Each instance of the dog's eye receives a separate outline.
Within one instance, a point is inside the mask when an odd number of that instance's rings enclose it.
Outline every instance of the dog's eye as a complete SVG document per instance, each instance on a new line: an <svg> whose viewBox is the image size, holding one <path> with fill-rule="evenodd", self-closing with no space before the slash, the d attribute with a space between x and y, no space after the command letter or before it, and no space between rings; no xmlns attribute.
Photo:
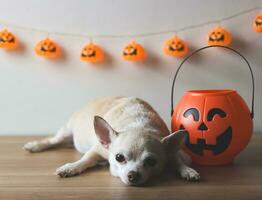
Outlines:
<svg viewBox="0 0 262 200"><path fill-rule="evenodd" d="M155 158L151 157L149 157L145 159L144 162L144 167L154 167L155 166L157 162Z"/></svg>
<svg viewBox="0 0 262 200"><path fill-rule="evenodd" d="M124 161L126 160L123 154L116 154L116 158L115 156L116 161L118 161L120 163L126 162Z"/></svg>

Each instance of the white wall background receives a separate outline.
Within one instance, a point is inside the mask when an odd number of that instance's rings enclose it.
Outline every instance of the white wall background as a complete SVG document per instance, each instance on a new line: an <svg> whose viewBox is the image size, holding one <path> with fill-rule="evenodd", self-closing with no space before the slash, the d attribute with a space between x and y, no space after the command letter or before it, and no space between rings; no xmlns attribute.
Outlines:
<svg viewBox="0 0 262 200"><path fill-rule="evenodd" d="M63 48L64 54L62 59L50 61L34 55L33 47L36 42L46 37L46 33L31 32L13 27L6 26L18 36L23 45L20 50L12 52L0 51L0 134L6 135L25 134L45 134L54 132L67 120L71 113L80 108L89 100L95 97L110 95L132 95L144 98L155 107L169 124L170 118L170 90L172 78L177 67L181 60L167 57L161 54L163 41L171 37L173 33L136 39L147 49L149 56L147 61L138 65L122 61L120 55L122 47L133 38L99 39L93 41L99 43L107 53L107 62L98 68L79 60L79 52L82 47L89 39L51 34L50 37L57 41ZM227 16L240 11L262 5L261 0L186 0L182 1L174 0L134 0L130 1L116 0L22 0L0 0L0 26L4 28L3 22L41 29L53 32L65 32L75 34L131 34L153 32L184 27ZM237 56L227 52L216 49L212 49L190 61L183 69L175 90L175 102L187 89L220 88L235 88L250 103L251 87L250 76L247 68ZM255 131L262 131L262 92L262 35L254 32L251 27L252 20L258 11L255 11L222 23L224 27L230 30L233 35L233 47L242 52L250 61L255 72L256 88ZM215 24L186 31L178 34L190 44L191 50L205 45L205 35ZM101 67L112 67L108 70L98 69Z"/></svg>

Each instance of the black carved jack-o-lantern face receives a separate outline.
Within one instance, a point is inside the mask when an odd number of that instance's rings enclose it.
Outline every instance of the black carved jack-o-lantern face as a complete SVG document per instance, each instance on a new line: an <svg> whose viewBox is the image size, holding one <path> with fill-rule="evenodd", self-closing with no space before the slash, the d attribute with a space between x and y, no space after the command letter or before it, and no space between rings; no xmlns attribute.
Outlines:
<svg viewBox="0 0 262 200"><path fill-rule="evenodd" d="M208 143L204 137L200 138L197 138L197 142L195 144L190 142L190 131L185 144L187 148L193 152L194 153L200 156L204 154L204 150L208 150L212 152L214 156L215 155L221 154L223 152L228 148L231 142L232 138L232 127L229 125L223 132L219 133L214 133L211 129L211 133L209 129L209 128L205 122L204 121L200 121L200 115L199 111L195 108L189 108L183 113L183 117L186 118L192 117L193 122L191 123L198 123L197 127L198 131L203 133L207 131L209 131L208 135L209 134L214 134L215 140L215 144L208 144ZM214 120L215 116L222 118L226 118L227 115L226 112L219 108L211 108L207 113L205 121L210 123ZM185 129L184 124L180 124L180 129Z"/></svg>
<svg viewBox="0 0 262 200"><path fill-rule="evenodd" d="M232 40L231 34L228 31L221 27L217 27L213 29L208 33L208 44L211 45L222 45L227 46L231 44Z"/></svg>
<svg viewBox="0 0 262 200"><path fill-rule="evenodd" d="M43 42L43 43L41 47L41 51L46 52L56 52L56 47L53 43L47 42Z"/></svg>
<svg viewBox="0 0 262 200"><path fill-rule="evenodd" d="M80 55L80 59L83 61L94 63L103 61L104 59L104 53L102 49L98 45L91 42L87 44L86 44L82 50Z"/></svg>
<svg viewBox="0 0 262 200"><path fill-rule="evenodd" d="M141 61L145 59L146 55L144 48L139 44L134 41L132 41L132 42L125 46L122 52L122 56L124 60L129 61Z"/></svg>
<svg viewBox="0 0 262 200"><path fill-rule="evenodd" d="M84 48L81 55L83 57L95 57L96 55L96 51L92 48Z"/></svg>
<svg viewBox="0 0 262 200"><path fill-rule="evenodd" d="M183 51L184 50L184 46L180 41L174 42L174 41L170 44L169 49L171 51Z"/></svg>
<svg viewBox="0 0 262 200"><path fill-rule="evenodd" d="M128 46L124 49L123 54L125 56L136 56L137 55L137 51L136 47L130 45Z"/></svg>
<svg viewBox="0 0 262 200"><path fill-rule="evenodd" d="M211 33L209 37L209 40L212 41L224 41L224 34L220 33L222 32L216 31L218 32L215 31Z"/></svg>
<svg viewBox="0 0 262 200"><path fill-rule="evenodd" d="M48 38L47 38L43 40L42 40L36 44L35 49L35 51L37 55L49 58L54 58L60 56L61 52L61 50L59 46L53 41Z"/></svg>
<svg viewBox="0 0 262 200"><path fill-rule="evenodd" d="M260 32L261 34L262 30L262 10L256 17L253 22L253 28L256 32Z"/></svg>
<svg viewBox="0 0 262 200"><path fill-rule="evenodd" d="M17 47L18 43L16 37L12 33L5 29L6 30L0 31L0 48L11 49L15 49Z"/></svg>
<svg viewBox="0 0 262 200"><path fill-rule="evenodd" d="M255 21L256 25L261 27L262 25L262 16L258 16Z"/></svg>
<svg viewBox="0 0 262 200"><path fill-rule="evenodd" d="M14 43L15 42L15 38L12 36L14 35L12 35L8 32L6 32L2 34L0 38L0 42L7 43Z"/></svg>
<svg viewBox="0 0 262 200"><path fill-rule="evenodd" d="M186 43L181 39L175 35L172 38L165 41L163 50L164 54L169 55L167 56L179 57L183 57L188 53L189 49Z"/></svg>

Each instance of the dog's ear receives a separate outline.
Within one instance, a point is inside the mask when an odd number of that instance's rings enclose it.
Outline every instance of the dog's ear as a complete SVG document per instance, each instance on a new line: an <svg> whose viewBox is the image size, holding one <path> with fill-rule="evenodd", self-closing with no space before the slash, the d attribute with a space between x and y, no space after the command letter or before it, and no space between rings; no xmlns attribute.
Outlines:
<svg viewBox="0 0 262 200"><path fill-rule="evenodd" d="M165 147L168 152L170 152L174 153L178 152L181 147L182 147L186 140L188 136L188 132L185 130L179 130L165 137L161 140L162 143Z"/></svg>
<svg viewBox="0 0 262 200"><path fill-rule="evenodd" d="M103 118L99 116L95 116L94 119L94 127L96 135L97 135L100 142L105 148L109 148L108 147L114 138L116 138L117 134L117 133Z"/></svg>

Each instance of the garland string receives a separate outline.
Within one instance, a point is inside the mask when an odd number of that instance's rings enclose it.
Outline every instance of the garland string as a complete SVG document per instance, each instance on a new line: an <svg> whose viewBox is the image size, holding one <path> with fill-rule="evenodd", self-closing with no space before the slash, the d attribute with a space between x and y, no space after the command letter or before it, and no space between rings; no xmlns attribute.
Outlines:
<svg viewBox="0 0 262 200"><path fill-rule="evenodd" d="M129 34L109 35L105 35L101 34L95 35L81 34L77 34L62 32L50 32L40 29L25 27L20 25L8 23L0 22L2 24L5 26L10 26L19 29L27 31L35 32L44 33L48 35L58 35L75 37L92 38L124 38L143 37L173 33L177 33L197 28L211 24L219 24L224 21L230 20L237 17L250 13L257 10L261 10L262 6L258 6L245 10L239 12L226 17L223 17L219 19L207 21L205 22L180 28L181 29L166 30L155 32L142 33L134 34Z"/></svg>

